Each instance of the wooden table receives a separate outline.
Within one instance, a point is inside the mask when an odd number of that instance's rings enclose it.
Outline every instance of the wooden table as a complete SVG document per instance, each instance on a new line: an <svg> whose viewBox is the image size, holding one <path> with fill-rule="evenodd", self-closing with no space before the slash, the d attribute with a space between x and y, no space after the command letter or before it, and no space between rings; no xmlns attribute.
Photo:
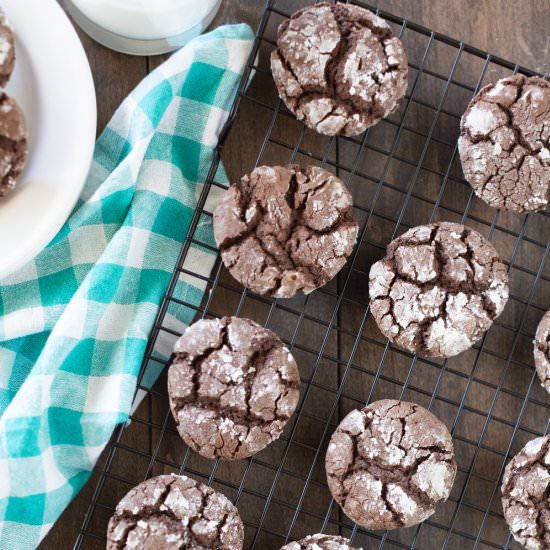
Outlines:
<svg viewBox="0 0 550 550"><path fill-rule="evenodd" d="M414 0L378 0L378 6L383 9L530 68L546 73L550 71L550 2L543 0L519 0L513 3L506 0ZM145 75L163 61L163 57L131 57L105 49L78 30L90 62L96 86L98 106L98 133L102 130L116 108ZM229 175L234 180L253 166L265 128L264 124L240 125L235 128L224 151L224 162ZM97 473L68 508L43 542L41 549L60 549L71 548L80 527L96 479ZM263 0L226 0L213 26L231 22L248 22L255 30L263 9ZM335 337L328 345L337 356L345 354L346 342ZM217 299L217 310L227 313L233 306L231 298L220 295ZM304 0L284 0L277 3L289 12L305 5ZM492 398L480 392L472 395L480 402ZM351 312L345 321L353 328L357 321ZM353 189L356 202L361 199L362 189L358 186ZM330 305L320 303L315 306L319 315ZM542 306L550 307L550 297L541 297ZM465 426L465 434L470 429L474 437L476 426ZM419 371L417 383L423 385L422 375ZM529 325L529 330L534 331L534 318ZM284 330L285 320L281 320L280 330ZM361 360L366 361L371 359L367 353ZM283 127L279 130L283 136L287 130ZM134 465L127 464L129 471ZM506 337L502 336L504 347Z"/></svg>

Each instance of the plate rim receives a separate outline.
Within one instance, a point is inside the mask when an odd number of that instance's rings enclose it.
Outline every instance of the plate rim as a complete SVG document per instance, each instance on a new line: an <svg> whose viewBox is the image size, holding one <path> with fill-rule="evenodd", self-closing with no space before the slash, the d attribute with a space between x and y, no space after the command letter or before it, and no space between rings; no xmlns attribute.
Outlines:
<svg viewBox="0 0 550 550"><path fill-rule="evenodd" d="M62 44L64 49L71 51L71 55L54 62L59 63L70 63L68 69L72 76L78 76L79 86L77 92L79 96L78 107L86 106L79 114L78 123L82 128L77 146L82 152L78 154L81 159L80 168L74 166L71 173L71 181L75 179L75 184L67 188L64 194L65 199L58 202L55 217L48 221L46 211L44 224L33 234L27 237L29 242L26 246L20 245L14 253L9 255L0 262L0 286L5 278L22 268L36 257L55 237L66 222L83 190L92 161L96 138L97 124L97 108L95 87L90 65L82 43L75 28L66 13L56 0L26 0L23 6L20 0L5 0L1 3L8 17L17 9L24 9L27 18L31 12L36 17L48 16L48 28L59 31L59 37L50 39L52 44ZM31 58L33 69L38 73L33 75L37 82L43 82L46 68L42 67ZM40 84L36 92L39 103L41 100ZM35 150L39 149L39 139L35 138ZM57 83L53 86L63 86ZM37 113L40 118L43 113ZM17 28L15 28L17 42ZM32 181L27 185L33 185Z"/></svg>

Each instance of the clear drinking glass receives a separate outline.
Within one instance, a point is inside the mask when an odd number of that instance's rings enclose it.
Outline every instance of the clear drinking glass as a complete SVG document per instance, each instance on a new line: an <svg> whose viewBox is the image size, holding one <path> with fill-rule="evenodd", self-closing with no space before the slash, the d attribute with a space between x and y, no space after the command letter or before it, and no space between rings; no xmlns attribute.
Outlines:
<svg viewBox="0 0 550 550"><path fill-rule="evenodd" d="M173 51L201 33L211 23L223 0L66 0L65 4L69 12L81 28L95 40L108 47L125 53L137 55L152 55Z"/></svg>

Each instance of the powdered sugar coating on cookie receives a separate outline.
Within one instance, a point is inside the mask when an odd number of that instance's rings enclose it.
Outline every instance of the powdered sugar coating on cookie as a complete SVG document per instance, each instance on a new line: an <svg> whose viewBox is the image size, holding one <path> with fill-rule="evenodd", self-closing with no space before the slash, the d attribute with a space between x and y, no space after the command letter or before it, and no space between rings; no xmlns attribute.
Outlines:
<svg viewBox="0 0 550 550"><path fill-rule="evenodd" d="M393 36L390 27L385 21L366 9L349 4L339 3L333 5L322 2L296 12L291 18L280 25L278 32L277 49L272 53L271 60L272 73L281 97L289 109L308 126L323 134L357 135L394 111L407 90L407 60L401 41Z"/></svg>
<svg viewBox="0 0 550 550"><path fill-rule="evenodd" d="M328 171L318 167L287 166L260 166L242 178L240 183L232 185L215 210L213 220L215 238L226 266L235 279L254 292L281 298L291 297L300 292L308 293L328 282L342 269L356 242L358 226L352 215L352 197L341 180Z"/></svg>
<svg viewBox="0 0 550 550"><path fill-rule="evenodd" d="M550 83L540 78L515 75L485 86L472 100L461 120L461 135L458 143L464 175L478 196L491 206L519 212L544 210L550 202Z"/></svg>
<svg viewBox="0 0 550 550"><path fill-rule="evenodd" d="M13 30L6 17L4 11L0 7L0 87L5 87L9 80L13 71L15 63L15 50Z"/></svg>
<svg viewBox="0 0 550 550"><path fill-rule="evenodd" d="M349 540L339 536L320 534L313 535L310 535L300 540L289 543L279 549L281 550L362 550L359 548L352 547Z"/></svg>
<svg viewBox="0 0 550 550"><path fill-rule="evenodd" d="M468 349L480 338L502 311L508 299L508 277L506 268L493 246L479 233L463 225L445 222L415 227L393 241L387 247L386 256L371 267L369 278L369 290L372 313L382 333L392 341L412 352L435 357L450 357Z"/></svg>
<svg viewBox="0 0 550 550"><path fill-rule="evenodd" d="M171 409L181 436L191 448L206 458L232 460L246 458L260 451L280 436L297 405L299 397L299 371L292 355L275 333L250 320L233 317L198 321L189 327L176 344L168 376L168 387Z"/></svg>
<svg viewBox="0 0 550 550"><path fill-rule="evenodd" d="M27 161L28 153L28 135L25 117L16 100L4 92L0 92L0 197L4 196L14 189Z"/></svg>
<svg viewBox="0 0 550 550"><path fill-rule="evenodd" d="M241 550L243 546L244 529L236 507L222 494L201 483L186 477L171 474L151 478L131 489L119 503L109 522L107 536L107 550L123 550L153 548L168 550L214 548L218 550Z"/></svg>
<svg viewBox="0 0 550 550"><path fill-rule="evenodd" d="M545 550L550 548L550 501L548 496L550 491L550 435L531 440L508 464L504 473L502 485L502 502L504 515L514 539L524 546L529 550Z"/></svg>
<svg viewBox="0 0 550 550"><path fill-rule="evenodd" d="M545 314L540 321L536 333L534 343L534 354L536 370L542 385L546 391L550 393L550 310L545 313Z"/></svg>
<svg viewBox="0 0 550 550"><path fill-rule="evenodd" d="M360 410L354 410L347 415L335 431L330 440L325 460L328 484L333 497L352 520L369 529L390 529L409 526L419 523L434 513L436 504L448 498L456 473L456 465L451 437L446 427L431 413L419 405L393 400L380 400Z"/></svg>

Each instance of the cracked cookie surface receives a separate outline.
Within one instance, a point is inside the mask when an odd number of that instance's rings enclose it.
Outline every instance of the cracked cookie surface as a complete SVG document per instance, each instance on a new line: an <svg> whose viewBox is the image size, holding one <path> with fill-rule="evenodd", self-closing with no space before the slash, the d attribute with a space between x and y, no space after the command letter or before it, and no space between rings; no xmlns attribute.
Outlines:
<svg viewBox="0 0 550 550"><path fill-rule="evenodd" d="M448 499L456 473L456 465L451 435L443 423L427 410L416 404L391 400L380 400L360 410L354 410L345 417L331 437L325 460L328 484L330 491L347 516L360 525L370 529L391 529L415 525L434 513L436 504Z"/></svg>
<svg viewBox="0 0 550 550"><path fill-rule="evenodd" d="M289 543L282 547L280 550L362 550L352 547L349 540L339 536L334 536L322 534L317 534L313 535L310 535L300 540Z"/></svg>
<svg viewBox="0 0 550 550"><path fill-rule="evenodd" d="M393 342L413 353L435 357L451 357L468 349L480 338L502 311L508 299L508 277L505 265L492 245L480 234L469 227L454 223L441 222L413 228L390 243L387 248L385 257L371 266L369 277L369 288L371 311L382 333Z"/></svg>
<svg viewBox="0 0 550 550"><path fill-rule="evenodd" d="M151 478L131 489L118 504L114 513L109 522L107 533L107 550L146 549L161 548L165 550L178 550L183 548L191 550L241 550L243 546L244 528L236 507L222 494L201 483L187 477L171 474Z"/></svg>
<svg viewBox="0 0 550 550"><path fill-rule="evenodd" d="M504 515L514 539L530 550L545 550L550 548L550 435L531 440L509 463L505 470L501 489Z"/></svg>
<svg viewBox="0 0 550 550"><path fill-rule="evenodd" d="M19 177L25 165L28 154L28 138L25 118L23 113L16 101L6 93L0 91L0 197L6 195L16 186L18 177Z"/></svg>
<svg viewBox="0 0 550 550"><path fill-rule="evenodd" d="M485 86L471 101L461 120L461 135L458 142L463 171L466 179L479 197L492 207L521 212L544 210L550 201L550 83L538 77L526 77L522 75L515 75Z"/></svg>
<svg viewBox="0 0 550 550"><path fill-rule="evenodd" d="M327 170L311 166L288 165L290 166L260 166L231 186L215 210L213 219L214 235L224 263L234 278L247 288L258 294L265 294L279 298L290 298L300 291L308 293L324 285L342 269L356 242L359 227L352 215L352 197L342 181Z"/></svg>
<svg viewBox="0 0 550 550"><path fill-rule="evenodd" d="M358 135L396 110L407 89L408 63L401 41L392 35L391 29L385 21L366 9L349 4L339 3L332 5L322 2L298 11L280 25L278 30L277 49L271 53L271 69L280 97L297 118L321 134L334 135Z"/></svg>
<svg viewBox="0 0 550 550"><path fill-rule="evenodd" d="M546 391L550 393L550 310L545 313L545 314L539 323L536 333L534 343L534 354L536 370L542 385Z"/></svg>
<svg viewBox="0 0 550 550"><path fill-rule="evenodd" d="M11 76L15 63L15 48L13 32L12 28L7 19L4 12L0 7L0 87L5 87Z"/></svg>
<svg viewBox="0 0 550 550"><path fill-rule="evenodd" d="M168 391L171 409L182 439L194 450L206 458L232 460L246 458L260 451L280 436L286 424L296 408L299 398L299 371L293 356L276 334L252 321L235 317L225 317L221 319L200 320L189 327L175 345L172 361L168 374Z"/></svg>

